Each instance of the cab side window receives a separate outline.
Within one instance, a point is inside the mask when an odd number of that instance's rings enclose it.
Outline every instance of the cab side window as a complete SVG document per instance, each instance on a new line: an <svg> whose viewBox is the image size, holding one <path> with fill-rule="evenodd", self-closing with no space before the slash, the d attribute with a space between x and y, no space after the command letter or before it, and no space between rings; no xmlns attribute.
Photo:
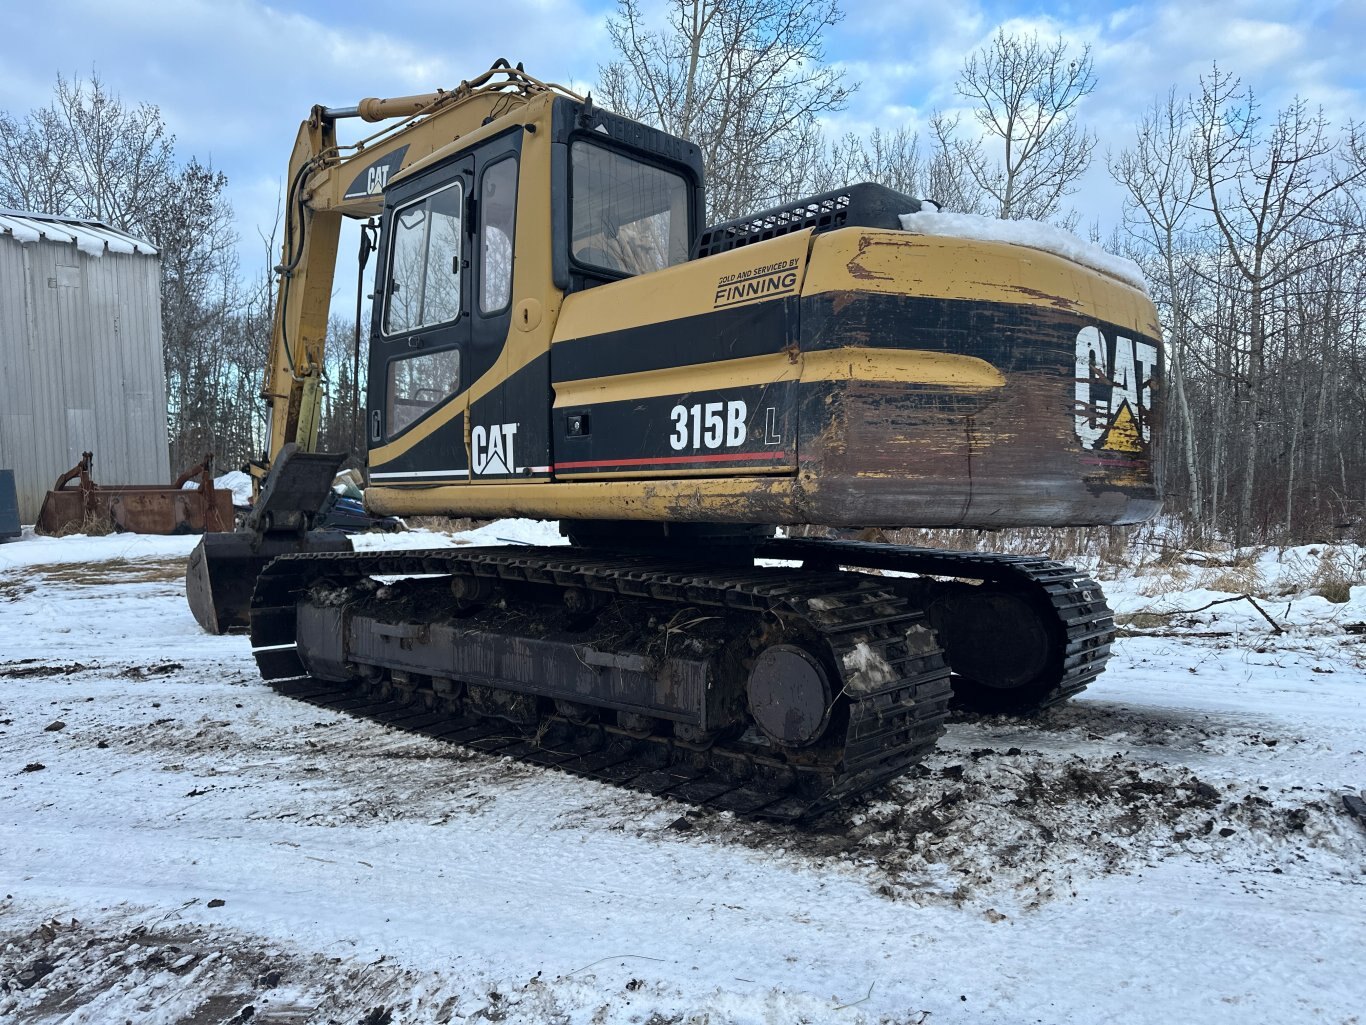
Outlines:
<svg viewBox="0 0 1366 1025"><path fill-rule="evenodd" d="M578 263L622 274L643 274L687 261L690 189L682 176L583 139L571 143L571 254Z"/></svg>
<svg viewBox="0 0 1366 1025"><path fill-rule="evenodd" d="M431 409L456 393L460 386L460 352L453 349L394 360L389 363L386 394L390 436L400 433Z"/></svg>
<svg viewBox="0 0 1366 1025"><path fill-rule="evenodd" d="M513 253L517 184L517 160L508 156L485 168L480 188L479 214L482 221L481 242L482 255L480 273L480 311L484 314L499 313L507 307L512 296Z"/></svg>
<svg viewBox="0 0 1366 1025"><path fill-rule="evenodd" d="M385 289L384 333L392 335L456 320L460 311L460 282L462 185L457 181L395 211L389 249L390 261Z"/></svg>

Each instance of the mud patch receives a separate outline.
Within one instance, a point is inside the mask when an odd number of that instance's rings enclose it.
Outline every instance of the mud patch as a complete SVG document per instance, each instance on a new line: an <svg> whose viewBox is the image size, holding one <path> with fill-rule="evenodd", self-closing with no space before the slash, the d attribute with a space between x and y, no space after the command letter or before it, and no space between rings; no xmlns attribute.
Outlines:
<svg viewBox="0 0 1366 1025"><path fill-rule="evenodd" d="M1075 734L1087 740L1185 750L1224 751L1231 747L1281 749L1305 742L1305 737L1286 730L1269 731L1265 724L1235 716L1178 708L1132 707L1118 703L1089 700L1070 703L1033 716L956 714L949 721L954 724L970 724L979 736L999 738L1027 738L1032 734Z"/></svg>
<svg viewBox="0 0 1366 1025"><path fill-rule="evenodd" d="M1012 749L936 754L928 765L890 787L885 798L800 829L746 825L714 813L689 813L690 833L805 857L865 874L878 893L893 899L955 904L1003 893L1027 908L1075 891L1088 878L1131 872L1167 858L1184 857L1277 874L1291 874L1314 857L1314 871L1321 871L1325 854L1339 863L1344 879L1354 875L1353 848L1329 794L1207 781L1182 767L1138 763L1120 755L1051 757Z"/></svg>
<svg viewBox="0 0 1366 1025"><path fill-rule="evenodd" d="M617 1001L648 1006L652 985L632 979L618 990L589 974L579 977L490 978L476 972L413 970L384 955L364 962L303 952L230 929L165 921L203 902L195 898L171 913L131 913L122 921L88 924L74 919L46 921L22 931L12 926L0 933L0 1021L58 1021L74 1016L83 1021L120 1022L156 1021L178 1025L297 1025L304 1022L395 1025L399 1022L491 1021L512 1024L600 1020ZM12 914L7 901L0 899L0 910ZM141 916L148 924L130 924Z"/></svg>
<svg viewBox="0 0 1366 1025"><path fill-rule="evenodd" d="M71 675L100 668L97 664L69 663L43 663L36 659L24 659L14 662L0 663L0 678L24 679Z"/></svg>
<svg viewBox="0 0 1366 1025"><path fill-rule="evenodd" d="M15 602L34 592L37 588L33 585L23 582L0 581L0 602Z"/></svg>
<svg viewBox="0 0 1366 1025"><path fill-rule="evenodd" d="M257 807L249 818L297 822L315 826L375 825L404 821L433 825L478 814L495 801L513 794L518 782L543 780L546 770L459 746L380 728L367 721L340 718L279 725L263 730L259 716L245 722L171 715L145 721L84 730L78 740L110 750L114 757L156 758L158 772L185 778L186 796L205 801L199 812L210 815L219 800L230 804L232 791L259 788L275 797ZM248 750L252 753L246 764L230 764L236 755ZM271 786L283 781L293 785L280 791ZM442 786L431 786L434 767Z"/></svg>
<svg viewBox="0 0 1366 1025"><path fill-rule="evenodd" d="M167 675L185 668L182 663L174 662L164 662L146 666L130 666L119 672L119 676L132 679L143 679Z"/></svg>

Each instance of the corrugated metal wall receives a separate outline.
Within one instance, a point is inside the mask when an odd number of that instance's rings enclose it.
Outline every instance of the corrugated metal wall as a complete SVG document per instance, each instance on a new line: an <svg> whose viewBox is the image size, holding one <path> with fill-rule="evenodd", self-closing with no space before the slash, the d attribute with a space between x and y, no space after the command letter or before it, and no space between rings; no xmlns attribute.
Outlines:
<svg viewBox="0 0 1366 1025"><path fill-rule="evenodd" d="M0 466L15 470L21 518L34 523L44 494L58 475L76 464L86 449L95 452L94 479L106 483L169 483L171 479L166 421L166 394L161 335L158 257L141 253L89 255L71 244L44 240L27 243L0 234Z"/></svg>

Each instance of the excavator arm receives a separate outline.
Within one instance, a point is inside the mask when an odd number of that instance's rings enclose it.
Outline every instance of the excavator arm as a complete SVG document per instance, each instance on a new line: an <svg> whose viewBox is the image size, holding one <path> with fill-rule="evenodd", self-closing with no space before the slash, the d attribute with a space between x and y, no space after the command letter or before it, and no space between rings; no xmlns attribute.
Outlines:
<svg viewBox="0 0 1366 1025"><path fill-rule="evenodd" d="M259 469L264 475L285 445L294 444L300 452L316 452L323 394L325 341L342 218L362 219L380 214L384 191L393 180L445 157L465 135L520 108L539 93L554 92L580 99L564 87L539 81L501 59L486 72L451 89L394 98L367 98L350 107L315 106L301 125L289 163L282 259L277 268L277 301L262 396L271 409L265 458ZM336 122L350 117L383 126L357 143L338 144Z"/></svg>
<svg viewBox="0 0 1366 1025"><path fill-rule="evenodd" d="M325 341L342 218L364 219L381 213L385 188L402 176L445 158L467 135L522 108L536 96L553 92L579 99L563 87L539 81L501 59L487 71L453 89L393 98L368 98L349 108L315 106L301 126L289 162L282 257L277 269L277 299L262 395L270 410L264 459L251 465L257 490L251 514L236 532L207 534L191 555L187 571L187 597L199 625L214 634L244 628L256 578L271 560L286 553L351 551L346 534L313 529L345 454L317 452L325 382ZM376 131L354 143L338 143L336 122L350 117L378 125Z"/></svg>

